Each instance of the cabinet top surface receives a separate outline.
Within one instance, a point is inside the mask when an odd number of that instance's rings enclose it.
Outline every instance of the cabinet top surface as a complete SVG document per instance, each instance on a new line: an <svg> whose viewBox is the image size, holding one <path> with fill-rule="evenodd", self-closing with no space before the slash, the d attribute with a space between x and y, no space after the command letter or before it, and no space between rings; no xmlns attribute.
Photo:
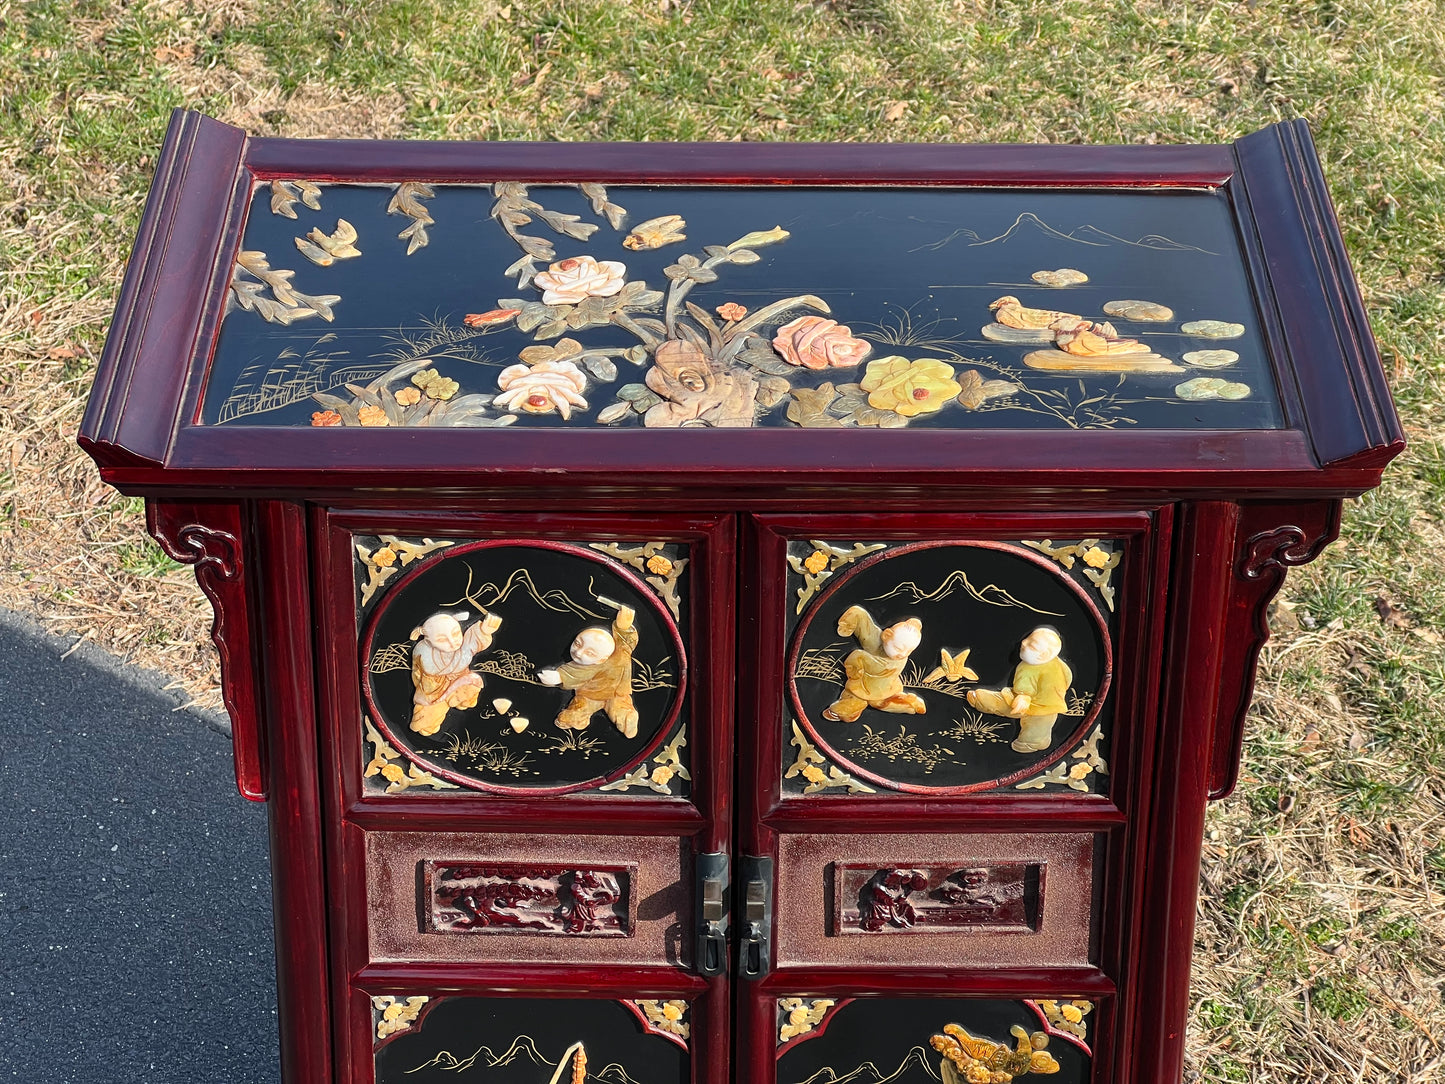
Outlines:
<svg viewBox="0 0 1445 1084"><path fill-rule="evenodd" d="M204 424L257 426L682 427L1045 429L1275 429L1285 424L1228 198L1219 190L988 190L949 188L336 184L256 183L200 414Z"/></svg>
<svg viewBox="0 0 1445 1084"><path fill-rule="evenodd" d="M106 470L143 485L243 471L252 485L407 471L432 483L447 473L765 471L771 480L821 469L895 471L961 482L965 471L1175 472L1169 485L1249 470L1309 475L1338 465L1375 470L1400 448L1399 427L1303 125L1276 126L1228 147L1020 147L440 144L261 140L191 113L178 113L163 152L81 438Z"/></svg>

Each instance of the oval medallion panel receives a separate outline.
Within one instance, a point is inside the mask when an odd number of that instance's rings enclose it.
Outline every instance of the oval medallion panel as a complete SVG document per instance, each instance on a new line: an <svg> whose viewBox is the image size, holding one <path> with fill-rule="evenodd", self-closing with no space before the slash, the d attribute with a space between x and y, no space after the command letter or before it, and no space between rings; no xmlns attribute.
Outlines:
<svg viewBox="0 0 1445 1084"><path fill-rule="evenodd" d="M961 793L1010 785L1049 766L1082 740L1104 702L1111 675L1111 651L1106 621L1086 592L1047 561L1017 546L986 542L897 545L836 575L795 629L788 662L790 698L800 723L824 752L857 775L896 790L931 793Z"/></svg>
<svg viewBox="0 0 1445 1084"><path fill-rule="evenodd" d="M675 623L644 584L626 568L591 551L551 541L507 542L460 544L399 579L370 617L363 640L364 693L378 727L398 750L425 769L465 787L503 793L549 794L588 788L619 777L655 752L679 713L686 674L683 645Z"/></svg>

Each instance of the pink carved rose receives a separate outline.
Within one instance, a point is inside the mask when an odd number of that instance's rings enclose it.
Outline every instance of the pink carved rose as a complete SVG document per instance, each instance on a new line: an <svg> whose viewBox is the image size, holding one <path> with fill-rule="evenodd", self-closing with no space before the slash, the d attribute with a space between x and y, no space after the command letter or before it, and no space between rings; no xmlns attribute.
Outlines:
<svg viewBox="0 0 1445 1084"><path fill-rule="evenodd" d="M773 346L788 363L820 371L830 367L854 367L871 352L871 344L853 336L850 327L839 325L836 321L813 315L807 315L798 318L779 328L773 340Z"/></svg>
<svg viewBox="0 0 1445 1084"><path fill-rule="evenodd" d="M543 303L549 305L577 304L589 297L610 297L620 292L625 284L626 267L623 263L615 261L598 261L592 256L585 255L554 262L547 271L536 275L533 281L544 290Z"/></svg>

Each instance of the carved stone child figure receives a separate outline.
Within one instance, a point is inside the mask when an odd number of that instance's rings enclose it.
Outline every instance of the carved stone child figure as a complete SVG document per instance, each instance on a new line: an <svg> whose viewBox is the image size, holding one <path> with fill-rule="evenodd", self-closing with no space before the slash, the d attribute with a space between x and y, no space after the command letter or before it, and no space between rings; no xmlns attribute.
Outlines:
<svg viewBox="0 0 1445 1084"><path fill-rule="evenodd" d="M483 682L482 676L469 669L473 656L491 645L493 635L503 622L499 615L489 614L463 631L460 622L470 616L466 611L453 614L437 612L410 633L412 639L422 638L413 648L412 677L415 690L410 728L421 735L432 735L438 731L450 709L475 707Z"/></svg>
<svg viewBox="0 0 1445 1084"><path fill-rule="evenodd" d="M626 738L636 737L639 716L632 699L632 655L638 643L638 633L634 626L635 611L630 607L603 600L619 608L610 630L593 626L579 632L570 648L571 662L537 672L537 677L543 684L562 687L574 693L574 698L555 720L561 729L586 730L596 712L602 709Z"/></svg>
<svg viewBox="0 0 1445 1084"><path fill-rule="evenodd" d="M1047 626L1040 626L1031 631L1020 644L1020 663L1015 669L1012 684L1000 690L970 690L967 695L968 703L984 713L1020 719L1020 734L1011 746L1015 751L1027 753L1046 750L1052 742L1052 731L1058 715L1067 709L1066 696L1072 681L1072 671L1059 657L1063 642L1057 631Z"/></svg>
<svg viewBox="0 0 1445 1084"><path fill-rule="evenodd" d="M922 624L918 618L906 619L881 630L867 611L856 605L848 608L839 619L837 630L839 635L856 637L859 645L844 661L846 677L843 694L822 713L826 719L855 723L867 706L890 713L921 714L926 713L926 703L919 695L905 692L900 676L911 654L920 644Z"/></svg>

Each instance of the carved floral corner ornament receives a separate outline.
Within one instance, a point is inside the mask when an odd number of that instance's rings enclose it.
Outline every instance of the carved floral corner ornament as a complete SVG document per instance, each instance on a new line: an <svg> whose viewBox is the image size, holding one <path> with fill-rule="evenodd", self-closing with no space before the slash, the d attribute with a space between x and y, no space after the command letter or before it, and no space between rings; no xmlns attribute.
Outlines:
<svg viewBox="0 0 1445 1084"><path fill-rule="evenodd" d="M590 548L606 554L644 573L645 582L663 599L675 620L681 620L678 583L690 559L680 555L661 541L651 541L640 545L628 546L615 542L594 542L588 544Z"/></svg>
<svg viewBox="0 0 1445 1084"><path fill-rule="evenodd" d="M380 789L382 780L386 782L384 792L389 794L398 793L413 787L429 787L437 789L460 789L457 785L425 771L413 763L403 768L401 763L402 755L387 742L370 719L364 717L365 741L373 747L375 753L364 768L363 778L371 781L370 786Z"/></svg>
<svg viewBox="0 0 1445 1084"><path fill-rule="evenodd" d="M1086 1018L1094 1009L1092 1001L1077 1000L1034 1000L1027 1002L1041 1011L1045 1016L1049 1030L1065 1034L1087 1044L1088 1023Z"/></svg>
<svg viewBox="0 0 1445 1084"><path fill-rule="evenodd" d="M1103 737L1103 726L1096 726L1086 741L1069 755L1073 762L1061 761L1044 773L1016 785L1016 789L1041 789L1050 784L1066 786L1076 791L1087 792L1091 790L1089 778L1095 772L1106 777L1109 773L1108 762L1099 751L1099 745Z"/></svg>
<svg viewBox="0 0 1445 1084"><path fill-rule="evenodd" d="M689 1006L685 1000L677 999L663 1000L655 999L625 1001L637 1012L646 1030L672 1039L686 1050L690 1039L690 1025L687 1018Z"/></svg>
<svg viewBox="0 0 1445 1084"><path fill-rule="evenodd" d="M798 723L793 720L790 744L798 749L797 757L784 773L785 780L801 776L807 782L803 789L803 794L814 794L837 788L844 789L849 793L877 793L873 789L828 762L807 737Z"/></svg>
<svg viewBox="0 0 1445 1084"><path fill-rule="evenodd" d="M367 573L367 581L361 587L361 603L364 607L374 598L378 590L403 567L438 550L455 545L450 541L434 541L430 538L423 538L418 541L406 540L394 535L379 535L380 544L370 549L360 543L355 544L358 559Z"/></svg>
<svg viewBox="0 0 1445 1084"><path fill-rule="evenodd" d="M821 540L809 540L812 551L804 557L789 553L787 559L790 568L804 580L796 592L798 601L794 612L800 614L826 580L843 567L870 553L887 548L885 543L866 544L856 543L848 548Z"/></svg>
<svg viewBox="0 0 1445 1084"><path fill-rule="evenodd" d="M1051 538L1033 541L1023 540L1021 544L1054 559L1066 570L1072 570L1077 562L1081 565L1083 575L1097 590L1110 611L1115 609L1115 589L1111 582L1113 573L1122 561L1122 547L1116 541L1086 538L1077 542L1055 544Z"/></svg>
<svg viewBox="0 0 1445 1084"><path fill-rule="evenodd" d="M781 1045L797 1037L811 1032L824 1020L828 1013L837 1003L836 999L794 998L778 998L778 1044Z"/></svg>
<svg viewBox="0 0 1445 1084"><path fill-rule="evenodd" d="M686 731L684 726L677 733L650 762L640 765L621 779L598 787L603 792L626 791L634 787L643 786L659 794L673 796L675 780L691 781L691 776L681 757L681 748L687 744Z"/></svg>
<svg viewBox="0 0 1445 1084"><path fill-rule="evenodd" d="M415 1025L421 1012L430 1000L430 996L413 996L400 998L389 995L382 995L371 998L377 1040L384 1040L396 1034L409 1029Z"/></svg>

